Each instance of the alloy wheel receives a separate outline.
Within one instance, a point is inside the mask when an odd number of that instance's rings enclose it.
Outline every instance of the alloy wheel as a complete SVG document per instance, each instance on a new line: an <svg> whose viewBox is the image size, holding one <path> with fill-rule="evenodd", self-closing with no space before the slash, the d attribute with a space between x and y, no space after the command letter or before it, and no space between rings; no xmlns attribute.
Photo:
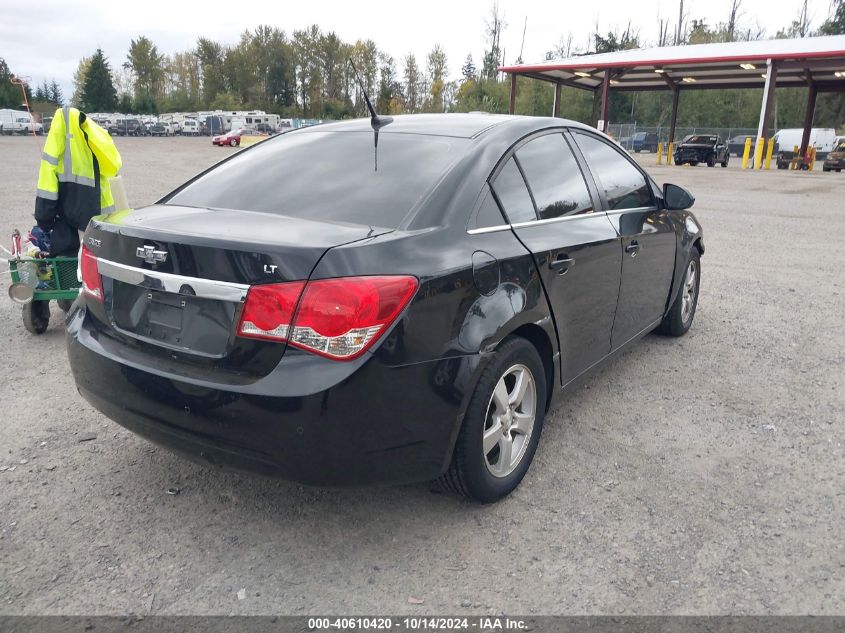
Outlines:
<svg viewBox="0 0 845 633"><path fill-rule="evenodd" d="M500 378L495 387L488 406L482 441L482 448L487 469L493 476L501 478L510 475L520 463L529 445L537 414L537 390L535 380L529 368L522 364L518 364L509 368Z"/></svg>
<svg viewBox="0 0 845 633"><path fill-rule="evenodd" d="M695 302L696 288L696 281L698 272L695 260L691 260L687 268L684 281L682 300L682 320L685 325L690 320Z"/></svg>

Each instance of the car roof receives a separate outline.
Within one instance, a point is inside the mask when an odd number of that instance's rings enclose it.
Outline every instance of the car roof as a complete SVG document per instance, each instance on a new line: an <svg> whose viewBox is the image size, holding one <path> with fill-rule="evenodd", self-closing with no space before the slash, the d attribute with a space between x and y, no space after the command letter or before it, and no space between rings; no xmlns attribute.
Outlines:
<svg viewBox="0 0 845 633"><path fill-rule="evenodd" d="M485 113L484 111L464 113L394 115L392 122L380 129L380 134L412 134L466 138L477 138L494 129L518 122L536 124L537 130L550 125L563 126L586 127L579 123L565 119L545 117L531 117ZM323 124L302 129L298 132L322 132L326 131L339 132L373 132L369 118L364 118Z"/></svg>

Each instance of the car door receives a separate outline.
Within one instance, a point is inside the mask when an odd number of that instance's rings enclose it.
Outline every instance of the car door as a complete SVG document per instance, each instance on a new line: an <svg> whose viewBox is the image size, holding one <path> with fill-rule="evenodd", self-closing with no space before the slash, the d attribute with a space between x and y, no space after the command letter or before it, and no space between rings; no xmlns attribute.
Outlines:
<svg viewBox="0 0 845 633"><path fill-rule="evenodd" d="M566 384L610 353L612 326L619 288L621 253L618 243L619 236L599 204L598 193L584 176L578 161L561 129L531 137L518 146L507 161L502 164L491 183L493 191L516 235L534 257L555 321L562 357L562 383Z"/></svg>
<svg viewBox="0 0 845 633"><path fill-rule="evenodd" d="M612 348L616 349L646 329L654 327L664 314L672 280L677 242L673 225L667 211L659 208L650 180L629 156L604 139L588 132L578 130L573 136L586 159L599 190L608 217L620 235L619 247L622 258L619 298L612 333Z"/></svg>

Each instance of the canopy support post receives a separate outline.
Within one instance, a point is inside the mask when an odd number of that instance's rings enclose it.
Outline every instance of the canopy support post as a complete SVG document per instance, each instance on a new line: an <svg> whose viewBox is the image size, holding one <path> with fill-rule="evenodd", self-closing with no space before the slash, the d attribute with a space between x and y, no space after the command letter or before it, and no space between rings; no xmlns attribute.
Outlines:
<svg viewBox="0 0 845 633"><path fill-rule="evenodd" d="M599 89L595 88L593 91L593 104L591 118L591 125L597 128L598 127L599 107Z"/></svg>
<svg viewBox="0 0 845 633"><path fill-rule="evenodd" d="M552 116L556 118L560 117L561 93L562 85L558 82L555 83L554 99L553 108L553 112Z"/></svg>
<svg viewBox="0 0 845 633"><path fill-rule="evenodd" d="M818 89L816 84L811 77L809 71L807 72L808 90L808 96L805 114L802 138L800 148L800 156L804 156L808 148L814 117L814 113Z"/></svg>
<svg viewBox="0 0 845 633"><path fill-rule="evenodd" d="M771 117L775 96L775 88L777 81L777 67L775 62L771 58L767 60L767 69L762 102L760 118L758 126L757 142L765 144L769 133L769 121ZM761 169L765 153L755 148L755 156L760 162L760 164L755 164L755 169Z"/></svg>
<svg viewBox="0 0 845 633"><path fill-rule="evenodd" d="M512 115L515 111L515 102L517 90L517 76L515 73L511 73L511 80L510 93L509 106L508 113Z"/></svg>
<svg viewBox="0 0 845 633"><path fill-rule="evenodd" d="M676 129L680 90L677 86L672 86L672 106L668 144L674 144Z"/></svg>
<svg viewBox="0 0 845 633"><path fill-rule="evenodd" d="M608 126L607 115L608 117L609 95L610 76L611 70L609 69L605 69L601 89L601 103L600 116L597 127L602 132L607 133Z"/></svg>

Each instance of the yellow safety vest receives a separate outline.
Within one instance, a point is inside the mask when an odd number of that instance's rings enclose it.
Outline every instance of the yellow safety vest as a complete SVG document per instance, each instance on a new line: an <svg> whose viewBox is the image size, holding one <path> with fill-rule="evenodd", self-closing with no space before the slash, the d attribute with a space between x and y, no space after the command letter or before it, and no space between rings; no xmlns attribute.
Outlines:
<svg viewBox="0 0 845 633"><path fill-rule="evenodd" d="M114 211L114 203L108 179L116 176L122 164L121 157L109 133L89 118L85 117L80 125L81 112L77 109L67 106L56 111L43 150L38 179L35 215L37 221L50 223L61 215L69 225L83 231L92 217Z"/></svg>

